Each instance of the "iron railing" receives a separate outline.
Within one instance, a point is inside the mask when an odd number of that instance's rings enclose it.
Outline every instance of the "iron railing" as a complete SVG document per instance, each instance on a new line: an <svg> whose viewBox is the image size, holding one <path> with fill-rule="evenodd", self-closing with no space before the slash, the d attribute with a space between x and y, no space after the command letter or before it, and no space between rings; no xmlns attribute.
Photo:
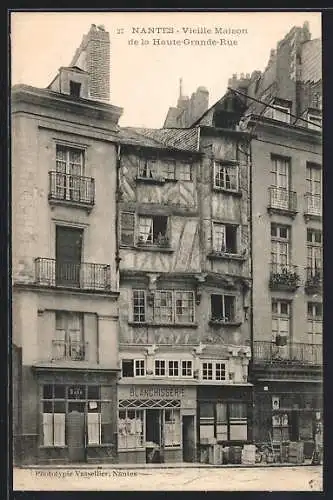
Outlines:
<svg viewBox="0 0 333 500"><path fill-rule="evenodd" d="M316 194L309 193L305 194L305 214L307 215L318 216L318 217L322 216L322 198L320 194Z"/></svg>
<svg viewBox="0 0 333 500"><path fill-rule="evenodd" d="M289 190L285 188L277 187L269 187L269 208L280 210L285 210L293 212L297 211L297 193Z"/></svg>
<svg viewBox="0 0 333 500"><path fill-rule="evenodd" d="M66 201L90 206L94 205L95 193L95 182L93 178L68 174L61 173L54 171L49 171L49 200Z"/></svg>
<svg viewBox="0 0 333 500"><path fill-rule="evenodd" d="M41 286L79 288L79 289L97 291L111 291L111 270L109 265L90 263L81 263L63 262L52 259L39 257L35 259L35 280L36 284Z"/></svg>
<svg viewBox="0 0 333 500"><path fill-rule="evenodd" d="M253 350L253 362L260 361L275 363L286 363L312 365L322 365L322 345L318 344L298 343L291 342L283 346L280 346L275 343L267 341L254 341Z"/></svg>
<svg viewBox="0 0 333 500"><path fill-rule="evenodd" d="M270 278L269 285L271 289L294 289L298 287L300 282L300 278L298 273L297 266L289 264L271 263Z"/></svg>
<svg viewBox="0 0 333 500"><path fill-rule="evenodd" d="M88 360L88 342L76 341L54 340L52 342L52 359L61 361L65 360L72 361L83 361Z"/></svg>
<svg viewBox="0 0 333 500"><path fill-rule="evenodd" d="M320 268L319 268L310 267L306 268L306 277L305 288L308 289L319 289L322 287L323 279L323 270Z"/></svg>

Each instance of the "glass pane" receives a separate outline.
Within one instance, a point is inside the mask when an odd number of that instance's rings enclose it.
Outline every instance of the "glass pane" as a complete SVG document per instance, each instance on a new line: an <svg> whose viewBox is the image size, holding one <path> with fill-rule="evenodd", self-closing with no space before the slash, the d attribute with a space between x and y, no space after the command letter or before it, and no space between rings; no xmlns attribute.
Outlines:
<svg viewBox="0 0 333 500"><path fill-rule="evenodd" d="M239 424L235 425L231 424L230 427L230 440L247 440L247 424Z"/></svg>
<svg viewBox="0 0 333 500"><path fill-rule="evenodd" d="M88 399L99 400L101 399L100 392L100 386L90 385L88 385Z"/></svg>
<svg viewBox="0 0 333 500"><path fill-rule="evenodd" d="M55 386L54 384L54 395L55 399L65 399L66 397L66 386L61 384L61 385L56 384Z"/></svg>
<svg viewBox="0 0 333 500"><path fill-rule="evenodd" d="M200 425L200 439L214 438L214 425Z"/></svg>
<svg viewBox="0 0 333 500"><path fill-rule="evenodd" d="M53 414L51 413L43 413L43 445L46 446L53 446Z"/></svg>
<svg viewBox="0 0 333 500"><path fill-rule="evenodd" d="M209 418L214 418L214 407L213 403L200 403L200 417L204 417L206 418L211 417Z"/></svg>
<svg viewBox="0 0 333 500"><path fill-rule="evenodd" d="M101 424L100 413L88 413L87 415L88 433L88 444L96 444L96 445L100 444L100 436Z"/></svg>
<svg viewBox="0 0 333 500"><path fill-rule="evenodd" d="M219 423L227 423L227 405L224 403L217 403L216 406L216 422Z"/></svg>
<svg viewBox="0 0 333 500"><path fill-rule="evenodd" d="M43 386L43 399L53 399L53 386L52 384L48 384Z"/></svg>
<svg viewBox="0 0 333 500"><path fill-rule="evenodd" d="M216 428L216 436L217 440L221 441L225 441L228 440L228 433L227 429L228 429L227 425L217 425Z"/></svg>
<svg viewBox="0 0 333 500"><path fill-rule="evenodd" d="M65 413L55 413L54 416L54 445L57 446L65 446L65 420L66 416Z"/></svg>
<svg viewBox="0 0 333 500"><path fill-rule="evenodd" d="M86 397L86 386L82 385L77 385L73 386L69 386L68 389L68 399L85 399Z"/></svg>

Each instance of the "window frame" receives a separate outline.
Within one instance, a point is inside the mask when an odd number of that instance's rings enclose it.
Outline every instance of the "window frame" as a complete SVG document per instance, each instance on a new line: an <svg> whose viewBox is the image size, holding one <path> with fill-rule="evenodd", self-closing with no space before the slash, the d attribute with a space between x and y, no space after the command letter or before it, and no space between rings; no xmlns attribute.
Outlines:
<svg viewBox="0 0 333 500"><path fill-rule="evenodd" d="M211 427L213 431L213 436L210 437L217 439L217 442L241 442L248 441L250 418L249 405L247 402L227 400L216 400L212 401L202 400L199 403L198 413L199 435L199 443L202 442L201 431L202 427ZM232 428L239 426L246 426L246 431L247 435L246 439L232 439L231 436ZM231 416L232 405L237 405L245 410L246 417L242 417L236 418ZM222 426L226 428L226 439L222 439L218 437L218 434L222 434L222 430L217 428ZM208 417L202 416L203 412L203 405L206 405L210 412L207 412L213 415ZM218 406L224 407L224 418L218 417Z"/></svg>
<svg viewBox="0 0 333 500"><path fill-rule="evenodd" d="M308 335L316 336L317 335L322 335L323 331L323 306L322 302L311 301L307 301L307 331ZM321 314L317 315L315 309L319 307L320 309L320 313ZM309 314L309 308L313 309L312 310L312 314ZM321 326L320 331L317 331L319 326L320 328ZM315 312L313 315L314 310ZM311 324L311 329L310 327Z"/></svg>
<svg viewBox="0 0 333 500"><path fill-rule="evenodd" d="M133 323L138 324L142 324L147 322L147 291L144 289L132 289L132 297L131 295L132 303L132 319ZM140 305L135 305L135 294L137 293L141 293L143 294L143 306L139 304ZM142 313L135 313L135 307L143 308L143 317L145 318L142 320L136 320L136 314L142 314ZM142 298L140 299L137 300L142 300Z"/></svg>
<svg viewBox="0 0 333 500"><path fill-rule="evenodd" d="M190 290L172 289L159 289L154 291L153 312L153 319L154 323L167 325L171 324L184 325L188 325L195 324L196 317L195 304L195 300L194 291ZM177 321L177 317L181 315L176 313L177 303L176 305L177 298L177 294L182 294L186 293L191 296L191 300L189 300L189 303L192 302L192 310L189 307L189 315L192 312L192 316L193 320L188 322ZM157 307L162 308L160 307L168 308L171 312L170 316L171 320L169 321L162 320L156 319L157 315L155 311ZM158 294L170 294L171 300L171 306L157 306L155 305Z"/></svg>
<svg viewBox="0 0 333 500"><path fill-rule="evenodd" d="M240 225L213 220L211 227L212 234L211 235L212 247L212 251L218 253L222 253L228 255L240 255L240 243L241 239L240 230ZM229 251L227 247L227 227L234 229L235 233L235 239L236 245L235 252ZM217 249L216 240L219 238L216 234L216 228L223 228L222 234L223 232L223 240L221 249Z"/></svg>
<svg viewBox="0 0 333 500"><path fill-rule="evenodd" d="M232 323L237 322L237 296L233 294L223 293L224 294L218 293L212 293L210 294L211 300L211 308L210 315L211 313L210 320L213 321L220 321L226 323ZM221 299L223 313L223 317L219 318L213 316L212 305L212 295L219 296ZM233 318L227 318L226 313L225 301L225 297L232 297L233 301L233 307L234 313Z"/></svg>
<svg viewBox="0 0 333 500"><path fill-rule="evenodd" d="M240 188L239 175L239 162L229 162L224 160L220 160L214 159L213 164L213 185L214 189L224 191L230 192L234 192L238 193ZM226 178L227 174L227 169L235 169L235 173L233 172L228 172L229 178L230 186L232 182L230 179L233 178L235 182L236 187L227 187L227 182L228 182ZM218 170L218 168L223 170L223 173L221 177L221 170ZM217 176L219 179L219 184L217 184Z"/></svg>
<svg viewBox="0 0 333 500"><path fill-rule="evenodd" d="M146 376L146 359L137 357L138 358L122 358L121 361L121 377L125 379L132 378L141 378ZM128 376L124 375L123 370L123 363L124 361L129 362L133 362L133 376ZM143 363L143 368L141 367L143 370L143 374L139 375L137 373L137 364L140 364Z"/></svg>
<svg viewBox="0 0 333 500"><path fill-rule="evenodd" d="M218 382L224 382L229 380L229 373L228 364L227 360L220 360L206 359L200 361L200 375L201 381L205 382L209 382L213 381ZM221 372L224 372L224 378L217 378L217 365L223 365L225 369L221 369ZM212 378L205 377L205 372L208 376L211 371ZM203 366L207 364L207 367Z"/></svg>
<svg viewBox="0 0 333 500"><path fill-rule="evenodd" d="M292 302L289 300L277 298L272 298L271 303L271 317L272 319L271 324L272 324L271 328L272 334L272 343L275 344L278 336L287 338L287 343L291 342L292 332ZM287 322L288 326L287 334L283 334L287 331L280 326L284 323L282 322ZM287 313L281 312L281 305L287 305ZM276 330L273 327L274 321L276 321L277 328ZM277 309L275 313L273 305L277 304ZM275 336L274 335L275 330L276 331Z"/></svg>

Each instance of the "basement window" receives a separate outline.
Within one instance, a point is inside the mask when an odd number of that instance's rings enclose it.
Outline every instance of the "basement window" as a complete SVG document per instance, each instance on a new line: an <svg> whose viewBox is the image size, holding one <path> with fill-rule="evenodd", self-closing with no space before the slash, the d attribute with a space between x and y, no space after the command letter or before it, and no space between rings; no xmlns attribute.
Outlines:
<svg viewBox="0 0 333 500"><path fill-rule="evenodd" d="M70 81L70 95L74 97L80 97L81 87L81 83L79 83L74 81Z"/></svg>

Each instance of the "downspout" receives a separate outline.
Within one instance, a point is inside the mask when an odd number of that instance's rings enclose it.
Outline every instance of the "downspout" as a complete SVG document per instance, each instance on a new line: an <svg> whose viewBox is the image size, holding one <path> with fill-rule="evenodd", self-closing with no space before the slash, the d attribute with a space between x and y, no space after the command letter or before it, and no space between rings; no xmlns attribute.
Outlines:
<svg viewBox="0 0 333 500"><path fill-rule="evenodd" d="M120 231L119 222L120 218L119 214L120 210L119 203L121 198L120 181L121 157L121 147L119 143L117 146L116 176L116 203L115 226L115 232L116 254L115 258L116 266L117 286L117 290L119 290L119 280L120 282L119 273L119 267L121 259L119 249L119 229Z"/></svg>
<svg viewBox="0 0 333 500"><path fill-rule="evenodd" d="M250 239L250 253L249 272L251 280L250 301L250 339L251 355L250 362L248 366L249 371L248 373L249 381L252 383L253 354L254 352L254 328L253 305L253 206L253 179L252 170L253 166L252 161L252 136L249 142L249 197ZM252 387L252 409L251 436L251 441L254 442L254 422L255 406L254 391L254 387Z"/></svg>

